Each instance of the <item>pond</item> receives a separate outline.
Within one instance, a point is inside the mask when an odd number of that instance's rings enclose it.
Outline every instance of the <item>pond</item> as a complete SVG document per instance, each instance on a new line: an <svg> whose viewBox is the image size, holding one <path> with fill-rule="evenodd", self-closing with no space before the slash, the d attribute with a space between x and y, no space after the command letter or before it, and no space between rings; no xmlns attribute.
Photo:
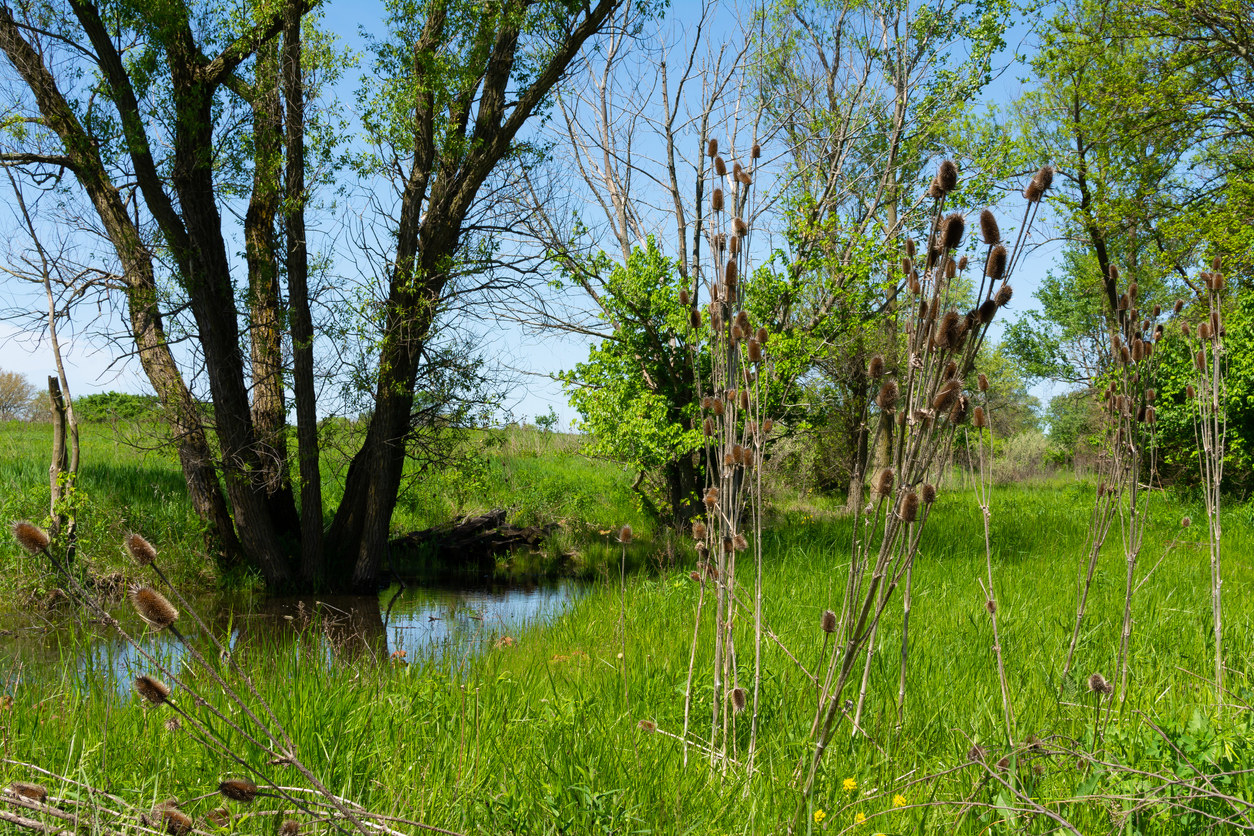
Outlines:
<svg viewBox="0 0 1254 836"><path fill-rule="evenodd" d="M221 597L197 599L191 603L205 624L202 628L179 601L173 601L182 612L177 626L185 637L203 652L211 652L212 644L204 634L206 627L240 660L251 653L316 652L329 664L337 660L386 659L399 664L439 662L455 674L470 657L498 643L511 643L526 628L552 622L588 590L588 582L571 580L494 586L392 586L376 596L323 596ZM134 675L151 672L153 665L113 629L93 620L80 624L64 605L45 613L0 611L0 693L11 690L22 680L43 680L54 673L71 671L80 682L108 680L120 694L129 691ZM125 599L109 610L131 636L169 669L187 652L170 633L148 631Z"/></svg>

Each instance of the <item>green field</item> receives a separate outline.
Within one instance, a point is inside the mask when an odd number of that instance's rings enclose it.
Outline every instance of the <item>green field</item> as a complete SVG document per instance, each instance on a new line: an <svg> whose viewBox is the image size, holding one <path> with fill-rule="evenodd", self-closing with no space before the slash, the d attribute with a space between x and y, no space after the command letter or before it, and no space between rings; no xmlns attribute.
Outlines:
<svg viewBox="0 0 1254 836"><path fill-rule="evenodd" d="M766 643L757 772L717 767L665 734L640 729L640 720L655 722L660 732L680 733L698 584L689 579L692 551L652 532L631 505L626 473L579 457L571 440L545 443L523 432L496 449L489 471L506 478L462 510L503 505L522 518L570 520L565 549L600 549L587 565L603 579L564 617L479 655L443 661L346 655L329 664L316 625L238 654L313 772L334 791L373 810L473 833L764 833L781 831L796 802L791 771L805 752L817 694L807 678L773 642ZM1209 569L1203 526L1180 527L1184 514L1202 520L1202 509L1177 496L1155 496L1137 579L1149 574L1135 599L1130 696L1094 739L1095 699L1083 684L1091 672L1113 677L1122 614L1124 571L1116 528L1101 561L1072 683L1057 681L1074 619L1076 580L1093 492L1089 485L1061 480L995 489L992 502L994 576L1017 742L1036 734L1053 754L1015 758L1013 784L1087 833L1233 832L1242 822L1214 823L1254 799L1250 774L1225 775L1217 791L1234 800L1224 814L1213 798L1196 800L1191 816L1145 800L1157 776L1254 770L1254 736L1247 707L1217 712L1211 684ZM1008 751L991 630L978 580L985 574L982 524L973 494L943 490L927 527L915 573L910 684L904 724L896 727L901 599L889 606L872 670L863 737L843 726L830 748L805 826L816 833L1048 833L1058 826L1043 815L1024 815L1000 781L967 757L974 743L986 747L991 760ZM205 795L240 768L165 724L167 710L118 693L106 672L85 676L73 652L58 666L0 672L13 705L0 711L4 756L100 787L141 807L171 796L186 800ZM849 557L850 523L825 503L793 500L776 507L764 539L765 621L802 665L815 670L824 645L819 614L838 607ZM84 552L104 567L121 566L120 533L138 527L193 580L197 539L172 463L157 453L139 454L101 434L86 433ZM1234 505L1225 515L1225 650L1233 699L1250 702L1254 596L1250 507ZM15 489L4 499L6 517L40 517L38 431L11 425L0 436L0 471ZM589 533L623 521L638 527L632 558L643 567L619 586L616 547ZM693 736L709 736L711 679L709 641L697 649ZM40 566L7 543L0 554L11 588L27 594L48 580ZM233 750L281 785L301 784L291 767L269 766L258 749L218 724ZM432 500L409 499L396 530L420 526L450 509ZM236 832L272 832L280 801L260 798ZM25 766L0 766L0 780L39 778ZM202 673L193 680L212 703L228 705ZM212 796L185 804L197 816L221 802ZM742 752L748 737L747 721L734 732ZM137 617L124 626L140 634Z"/></svg>

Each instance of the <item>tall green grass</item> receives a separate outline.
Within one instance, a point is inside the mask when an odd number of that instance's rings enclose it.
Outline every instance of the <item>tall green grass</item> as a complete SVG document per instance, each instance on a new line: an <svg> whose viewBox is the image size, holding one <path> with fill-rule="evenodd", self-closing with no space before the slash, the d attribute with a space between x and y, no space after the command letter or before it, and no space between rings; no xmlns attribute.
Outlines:
<svg viewBox="0 0 1254 836"><path fill-rule="evenodd" d="M458 659L413 659L405 666L369 653L328 665L316 629L266 648L252 645L242 658L313 768L333 790L370 807L473 833L614 833L749 834L777 832L796 800L789 780L798 757L807 750L815 690L777 646L767 643L758 774L713 769L694 751L686 767L678 742L637 726L648 719L665 731L680 731L693 616L699 589L682 568L630 577L626 590L626 653L620 660L618 582L607 579L556 623L514 636L517 642ZM972 496L952 491L938 501L916 566L910 687L904 726L895 728L900 614L885 619L873 668L864 737L838 733L807 820L815 832L900 833L1045 833L1053 824L984 807L963 813L963 799L996 806L998 791L972 766L920 784L911 781L966 765L968 749L977 742L999 756L1006 748L992 638L978 581L983 573L982 526ZM998 489L993 498L993 545L1002 639L1016 717L1016 738L1062 736L1090 746L1094 702L1081 681L1091 673L1112 674L1122 615L1123 565L1116 542L1104 554L1077 659L1077 683L1056 680L1070 632L1091 491L1081 485ZM1142 553L1143 572L1155 567L1135 600L1131 690L1126 710L1114 717L1103 752L1139 768L1161 768L1171 756L1142 722L1142 713L1166 731L1194 740L1197 763L1220 757L1253 769L1250 727L1241 715L1216 716L1209 684L1208 566L1199 528L1181 529L1180 517L1200 511L1179 499L1162 497ZM102 678L84 684L65 667L47 666L7 680L14 704L0 726L9 756L106 785L115 793L154 799L208 793L231 767L162 725L165 716L117 693ZM810 508L780 513L766 535L765 608L767 623L810 670L818 669L821 611L839 605L850 534L847 520ZM1201 833L1201 827L1151 809L1124 820L1127 803L1065 803L1096 779L1072 760L1054 759L1028 785L1035 798L1067 814L1084 832ZM1249 510L1242 506L1225 515L1227 653L1233 689L1249 695L1254 578ZM698 653L694 730L709 734L709 655ZM1227 788L1247 800L1254 790L1248 778ZM748 721L736 729L741 753L747 741ZM0 779L30 777L10 767ZM192 805L192 813L218 804L208 800Z"/></svg>

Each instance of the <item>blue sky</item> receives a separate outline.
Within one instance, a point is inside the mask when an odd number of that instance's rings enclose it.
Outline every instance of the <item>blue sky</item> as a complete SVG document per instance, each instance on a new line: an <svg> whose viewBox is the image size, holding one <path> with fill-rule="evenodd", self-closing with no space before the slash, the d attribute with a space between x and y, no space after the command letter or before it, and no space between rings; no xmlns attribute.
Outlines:
<svg viewBox="0 0 1254 836"><path fill-rule="evenodd" d="M562 425L567 425L575 416L559 386L548 377L570 367L587 356L587 341L550 334L538 335L524 333L520 326L503 323L484 327L483 334L491 334L484 346L489 353L498 355L502 364L517 371L517 384L508 403L515 419L530 421L552 408L560 416ZM64 339L71 386L76 395L109 390L147 392L148 385L134 360L119 356L115 348L82 338ZM41 388L52 367L50 352L40 335L20 330L15 324L0 322L0 368L20 372ZM380 32L385 5L377 0L330 0L324 5L326 28L339 34L346 46L363 53L365 46L360 30L362 24ZM1046 242L1023 265L1016 280L1011 315L1029 308L1036 285L1058 257L1060 246ZM1003 105L1018 94L1023 68L1010 66L988 90L988 101ZM1003 59L1010 63L1013 51L1026 38L1026 26L1021 22L1009 33L1010 46ZM351 75L339 85L339 98L351 104L357 78ZM0 291L10 303L20 302L23 291L9 283ZM673 5L672 13L682 20L691 2L681 2ZM1038 224L1036 238L1043 242L1048 236L1048 219ZM1037 387L1044 402L1050 393L1049 387ZM107 317L111 314L92 310L91 314ZM107 319L109 328L122 323ZM1000 330L994 325L994 338Z"/></svg>

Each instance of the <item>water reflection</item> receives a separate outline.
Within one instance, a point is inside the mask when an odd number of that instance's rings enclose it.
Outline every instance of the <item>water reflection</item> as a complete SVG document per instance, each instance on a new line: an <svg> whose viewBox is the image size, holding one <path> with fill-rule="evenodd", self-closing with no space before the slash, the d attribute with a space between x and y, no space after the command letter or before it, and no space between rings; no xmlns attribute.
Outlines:
<svg viewBox="0 0 1254 836"><path fill-rule="evenodd" d="M192 602L207 626L240 662L274 658L274 653L318 654L323 662L373 660L411 663L432 660L448 662L454 670L469 657L495 644L512 642L529 626L551 622L584 593L587 583L567 580L526 586L468 587L394 586L375 596L281 596L260 598L208 598ZM0 693L15 687L22 681L70 673L82 683L101 687L107 682L120 694L128 691L133 677L141 673L160 674L153 664L111 629L97 622L77 624L67 611L36 615L8 610L0 613ZM147 653L168 669L176 669L186 651L169 633L148 631L124 602L113 613ZM203 653L216 652L200 626L184 611L178 628Z"/></svg>

